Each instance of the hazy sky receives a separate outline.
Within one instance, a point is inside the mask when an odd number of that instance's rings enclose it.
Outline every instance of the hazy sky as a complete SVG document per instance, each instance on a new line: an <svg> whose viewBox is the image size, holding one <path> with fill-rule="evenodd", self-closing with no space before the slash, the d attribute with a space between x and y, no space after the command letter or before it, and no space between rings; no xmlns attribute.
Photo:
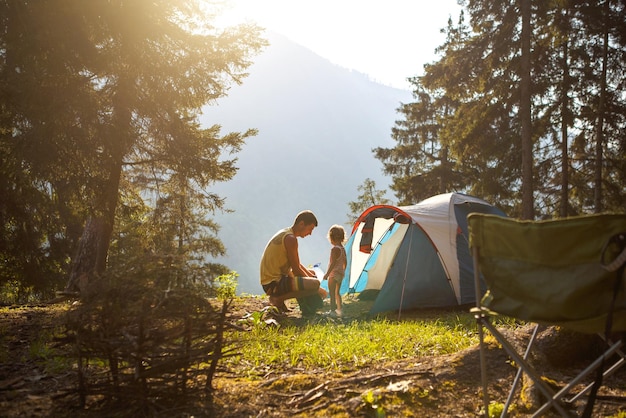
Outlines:
<svg viewBox="0 0 626 418"><path fill-rule="evenodd" d="M229 11L229 19L256 21L260 26L284 35L338 65L367 74L375 81L398 88L411 89L406 77L421 74L423 65L435 59L434 49L443 42L444 36L439 29L446 27L449 16L456 22L461 9L454 0L229 0L233 6Z"/></svg>

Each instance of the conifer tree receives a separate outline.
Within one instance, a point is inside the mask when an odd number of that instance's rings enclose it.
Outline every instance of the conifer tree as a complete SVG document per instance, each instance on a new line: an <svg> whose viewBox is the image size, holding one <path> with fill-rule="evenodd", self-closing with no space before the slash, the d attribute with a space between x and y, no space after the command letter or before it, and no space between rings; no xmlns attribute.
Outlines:
<svg viewBox="0 0 626 418"><path fill-rule="evenodd" d="M398 144L395 148L376 151L384 166L385 172L394 176L392 186L400 199L416 200L415 196L425 190L427 195L438 192L436 178L444 165L425 160L426 154L420 144L427 130L432 144L426 149L435 150L449 162L447 191L467 192L497 203L509 215L529 218L573 215L595 211L601 206L612 211L622 207L626 191L623 185L625 140L618 130L624 128L624 96L619 94L624 78L624 2L608 0L598 7L596 3L583 0L562 3L529 1L489 2L474 0L467 2L458 24L447 23L445 43L437 49L441 58L425 67L424 75L410 80L415 88L415 102L403 105L399 110L405 119L397 122L391 134ZM598 204L599 188L604 192ZM463 23L466 12L469 24ZM522 72L522 59L527 62Z"/></svg>
<svg viewBox="0 0 626 418"><path fill-rule="evenodd" d="M383 190L376 189L376 183L371 179L367 178L362 185L358 186L357 191L361 192L356 201L352 201L348 203L351 212L347 214L348 220L348 224L354 224L363 211L364 211L369 207L375 205L384 205L392 203L385 196L385 191Z"/></svg>
<svg viewBox="0 0 626 418"><path fill-rule="evenodd" d="M1 87L5 101L2 110L3 146L3 169L10 179L1 185L4 190L13 190L12 198L18 198L15 177L22 171L23 183L51 202L63 201L52 213L67 213L77 243L68 289L75 290L81 278L91 279L104 271L122 182L133 175L167 178L182 171L197 190L207 190L213 182L229 180L236 172L235 160L226 158L228 153L236 153L247 137L256 131L221 135L219 125L207 128L199 126L197 119L202 107L226 95L229 85L241 82L252 57L265 45L258 27L247 25L223 29L213 26L217 6L196 0L166 1L67 1L49 0L34 2L19 0L0 3L0 14L6 29L0 36L4 46ZM206 192L206 198L215 210L221 207L221 198ZM15 212L7 214L18 223Z"/></svg>

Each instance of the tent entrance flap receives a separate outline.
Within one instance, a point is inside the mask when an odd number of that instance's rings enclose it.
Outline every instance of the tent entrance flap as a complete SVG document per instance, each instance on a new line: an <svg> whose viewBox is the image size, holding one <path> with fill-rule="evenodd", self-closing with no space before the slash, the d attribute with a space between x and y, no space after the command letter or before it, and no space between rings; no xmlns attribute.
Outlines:
<svg viewBox="0 0 626 418"><path fill-rule="evenodd" d="M368 277L367 284L364 289L371 289L380 290L386 279L389 270L399 248L399 243L403 240L409 225L395 223L392 227L384 242L380 242L376 249L378 252L377 258L375 262L368 272Z"/></svg>
<svg viewBox="0 0 626 418"><path fill-rule="evenodd" d="M390 239L394 242L398 239L396 236L400 235L399 239L401 240L404 232L403 225L395 223L392 219L377 219L374 224L374 238L377 239L376 243L369 254L359 251L355 241L351 249L351 255L354 257L351 265L351 281L355 278L357 279L350 283L350 288L352 292L360 292L366 289L380 289L380 286L376 287L378 283L384 282L386 271L391 260L388 254L387 247L392 247L387 245Z"/></svg>

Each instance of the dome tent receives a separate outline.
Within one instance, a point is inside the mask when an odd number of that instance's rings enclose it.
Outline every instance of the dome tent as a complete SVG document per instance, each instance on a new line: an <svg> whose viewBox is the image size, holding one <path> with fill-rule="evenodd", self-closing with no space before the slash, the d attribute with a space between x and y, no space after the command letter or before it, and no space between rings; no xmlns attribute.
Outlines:
<svg viewBox="0 0 626 418"><path fill-rule="evenodd" d="M410 206L375 205L365 210L356 221L346 245L347 266L341 290L342 294L351 293L378 292L370 313L420 308L457 306L475 302L473 263L468 244L467 215L473 212L486 213L506 216L502 211L481 199L458 193L448 193L435 196Z"/></svg>

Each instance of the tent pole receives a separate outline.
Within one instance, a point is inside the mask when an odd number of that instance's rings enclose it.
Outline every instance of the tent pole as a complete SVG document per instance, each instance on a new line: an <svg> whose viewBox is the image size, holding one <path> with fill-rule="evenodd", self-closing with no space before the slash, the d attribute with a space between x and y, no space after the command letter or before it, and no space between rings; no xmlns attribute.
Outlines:
<svg viewBox="0 0 626 418"><path fill-rule="evenodd" d="M412 240L413 236L412 231L410 231L410 238L405 267L405 270L403 280L403 284L402 288L401 297L398 313L398 320L400 320L402 308L403 301L407 275L408 269L409 260L411 253ZM413 223L409 223L410 226Z"/></svg>

